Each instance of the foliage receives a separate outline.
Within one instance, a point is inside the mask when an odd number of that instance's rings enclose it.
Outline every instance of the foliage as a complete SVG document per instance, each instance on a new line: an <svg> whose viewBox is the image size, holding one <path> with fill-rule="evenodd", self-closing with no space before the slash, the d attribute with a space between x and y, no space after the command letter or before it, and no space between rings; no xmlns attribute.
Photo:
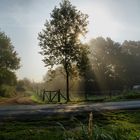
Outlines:
<svg viewBox="0 0 140 140"><path fill-rule="evenodd" d="M10 97L15 95L16 94L15 87L16 86L12 86L3 84L3 85L0 86L0 96L6 97Z"/></svg>
<svg viewBox="0 0 140 140"><path fill-rule="evenodd" d="M69 100L69 76L71 73L73 65L77 65L79 69L80 68L80 64L81 58L83 55L85 60L85 57L86 53L85 49L81 43L79 37L80 35L84 35L87 31L86 27L87 27L88 22L87 21L88 16L84 14L77 10L75 6L71 6L73 5L67 0L63 0L60 4L60 8L56 7L54 9L51 14L51 18L50 21L46 21L45 25L45 29L40 32L38 38L40 42L39 43L39 44L42 50L41 53L44 57L43 61L47 65L45 66L50 66L51 68L55 65L63 65L64 69L66 73L66 77L67 97L68 102Z"/></svg>
<svg viewBox="0 0 140 140"><path fill-rule="evenodd" d="M4 32L0 32L0 95L6 96L5 95L5 94L9 95L9 89L14 88L14 87L16 83L16 76L14 72L14 70L15 70L19 69L20 65L19 66L20 60L18 57L18 55L16 51L15 51L13 46L9 37L6 36Z"/></svg>
<svg viewBox="0 0 140 140"><path fill-rule="evenodd" d="M115 42L109 38L97 37L96 39L92 39L89 44L91 54L90 52L89 56L90 62L90 67L89 71L85 77L87 82L85 83L87 92L88 91L96 91L103 90L101 91L108 90L121 90L126 89L126 90L130 89L135 85L139 85L140 81L140 76L139 78L140 72L140 65L139 61L140 57L140 42L138 41L124 41L122 44ZM91 88L90 83L92 85L93 85L91 90L90 86Z"/></svg>
<svg viewBox="0 0 140 140"><path fill-rule="evenodd" d="M66 88L65 80L66 76L65 72L63 68L64 67L56 67L53 71L51 69L51 71L49 70L44 77L44 87L46 87L48 91L49 90L56 90L61 89L62 92L65 92ZM80 90L78 86L80 86L80 78L78 74L78 71L75 69L72 74L69 78L69 85L70 93L72 93L72 91L74 91L78 93L79 89ZM71 94L71 97L74 95L75 94Z"/></svg>
<svg viewBox="0 0 140 140"><path fill-rule="evenodd" d="M16 90L19 92L29 91L33 91L33 86L34 86L32 82L27 78L23 78L22 80L18 80L16 87Z"/></svg>
<svg viewBox="0 0 140 140"><path fill-rule="evenodd" d="M3 84L13 86L16 84L16 77L15 73L6 69L0 68L0 86Z"/></svg>
<svg viewBox="0 0 140 140"><path fill-rule="evenodd" d="M15 70L19 69L20 66L19 65L20 60L17 55L17 53L18 52L14 51L14 48L9 37L8 37L4 34L6 33L0 32L0 56L1 54L0 61L0 68L2 68L8 70Z"/></svg>

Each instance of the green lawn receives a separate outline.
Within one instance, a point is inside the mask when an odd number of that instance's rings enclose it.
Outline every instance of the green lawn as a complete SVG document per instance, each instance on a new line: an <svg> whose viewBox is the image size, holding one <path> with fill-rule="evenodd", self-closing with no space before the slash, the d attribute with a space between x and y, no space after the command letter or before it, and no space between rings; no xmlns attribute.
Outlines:
<svg viewBox="0 0 140 140"><path fill-rule="evenodd" d="M22 121L10 121L0 122L0 140L92 140L90 139L97 140L139 140L140 136L140 110L136 110L134 111L125 111L109 112L96 114L95 115L93 111L93 130L92 137L93 138L89 137L88 122L88 114L84 114L73 116L67 117L61 116L57 116L49 118L45 118L41 120L37 120L29 121L30 120Z"/></svg>

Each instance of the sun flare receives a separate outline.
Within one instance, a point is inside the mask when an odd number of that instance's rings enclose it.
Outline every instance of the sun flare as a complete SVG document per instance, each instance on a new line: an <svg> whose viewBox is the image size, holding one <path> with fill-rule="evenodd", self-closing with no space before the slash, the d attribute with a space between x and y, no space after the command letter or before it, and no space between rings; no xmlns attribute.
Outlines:
<svg viewBox="0 0 140 140"><path fill-rule="evenodd" d="M82 44L83 42L83 44L87 42L87 38L81 34L79 34L78 39L79 39Z"/></svg>

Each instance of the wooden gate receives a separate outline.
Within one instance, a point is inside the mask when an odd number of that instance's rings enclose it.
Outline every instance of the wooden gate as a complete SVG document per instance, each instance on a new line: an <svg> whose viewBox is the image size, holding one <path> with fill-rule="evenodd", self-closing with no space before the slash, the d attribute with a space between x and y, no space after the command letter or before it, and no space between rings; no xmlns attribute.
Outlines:
<svg viewBox="0 0 140 140"><path fill-rule="evenodd" d="M42 97L42 101L44 101L53 102L56 96L57 99L57 102L61 102L61 98L64 98L62 99L67 100L65 96L61 93L60 88L59 90L53 91L51 91L43 90Z"/></svg>

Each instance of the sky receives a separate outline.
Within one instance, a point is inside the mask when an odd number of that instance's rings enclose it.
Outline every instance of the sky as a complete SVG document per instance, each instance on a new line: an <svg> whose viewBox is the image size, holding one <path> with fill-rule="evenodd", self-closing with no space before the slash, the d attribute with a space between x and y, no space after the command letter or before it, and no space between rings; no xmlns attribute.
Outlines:
<svg viewBox="0 0 140 140"><path fill-rule="evenodd" d="M50 14L56 5L58 7L61 0L0 0L0 32L4 31L6 35L10 37L13 45L18 54L21 59L21 68L16 72L18 79L28 78L32 81L40 82L43 78L47 71L47 69L42 61L43 57L38 53L40 52L39 41L37 38L39 33L44 27L45 21L50 19ZM88 14L89 18L88 32L85 39L82 40L87 43L90 39L95 38L99 36L105 37L109 37L113 40L118 42L122 42L125 40L136 40L134 41L140 40L140 15L139 17L140 9L140 0L70 0L72 4L76 6L78 10L79 10L85 14Z"/></svg>

